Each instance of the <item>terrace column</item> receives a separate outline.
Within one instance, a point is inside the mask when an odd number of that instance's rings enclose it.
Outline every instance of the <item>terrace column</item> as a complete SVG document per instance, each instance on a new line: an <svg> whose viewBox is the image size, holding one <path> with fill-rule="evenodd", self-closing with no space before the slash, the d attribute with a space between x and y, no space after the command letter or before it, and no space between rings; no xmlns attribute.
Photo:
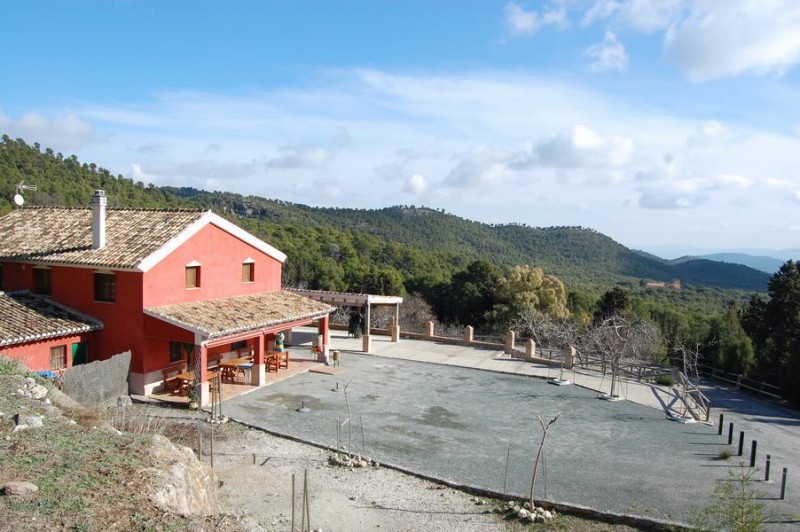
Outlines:
<svg viewBox="0 0 800 532"><path fill-rule="evenodd" d="M365 327L362 342L362 351L366 353L370 353L372 344L370 335L371 325L370 312L371 306L368 302L366 306L365 321Z"/></svg>
<svg viewBox="0 0 800 532"><path fill-rule="evenodd" d="M199 386L198 395L198 401L201 407L211 406L211 401L208 378L207 363L207 345L202 342L195 344L195 386Z"/></svg>
<svg viewBox="0 0 800 532"><path fill-rule="evenodd" d="M318 347L320 347L320 352L324 358L322 359L327 359L330 343L330 329L329 325L330 321L330 316L326 315L318 320L318 334L322 335L322 345Z"/></svg>
<svg viewBox="0 0 800 532"><path fill-rule="evenodd" d="M395 310L394 317L392 321L390 335L391 333L391 341L395 343L399 342L400 333L399 318L399 304L395 305Z"/></svg>
<svg viewBox="0 0 800 532"><path fill-rule="evenodd" d="M266 336L261 332L254 340L254 354L253 365L251 373L251 385L256 386L262 386L266 384L266 370L264 360L264 349L266 342Z"/></svg>

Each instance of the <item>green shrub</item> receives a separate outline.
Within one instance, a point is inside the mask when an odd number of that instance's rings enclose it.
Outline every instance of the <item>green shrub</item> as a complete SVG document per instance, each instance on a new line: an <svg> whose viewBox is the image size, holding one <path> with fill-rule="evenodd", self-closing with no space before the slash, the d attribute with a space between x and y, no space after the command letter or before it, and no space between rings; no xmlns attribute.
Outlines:
<svg viewBox="0 0 800 532"><path fill-rule="evenodd" d="M673 386L675 382L671 374L660 374L656 380L656 384L664 386Z"/></svg>
<svg viewBox="0 0 800 532"><path fill-rule="evenodd" d="M733 453L731 449L726 447L724 447L719 450L719 452L716 459L725 461L729 460L733 455Z"/></svg>

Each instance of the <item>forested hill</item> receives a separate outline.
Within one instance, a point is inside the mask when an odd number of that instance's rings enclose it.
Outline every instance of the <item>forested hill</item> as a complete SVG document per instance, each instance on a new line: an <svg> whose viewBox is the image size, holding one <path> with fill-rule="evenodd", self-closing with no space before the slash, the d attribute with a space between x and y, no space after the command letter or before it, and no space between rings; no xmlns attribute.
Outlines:
<svg viewBox="0 0 800 532"><path fill-rule="evenodd" d="M644 280L669 281L680 279L684 284L741 289L751 291L765 291L769 275L745 266L699 259L679 264L671 264L665 260L634 251L593 230L580 227L560 227L536 228L523 225L490 225L468 220L430 208L410 206L397 206L375 210L332 208L316 208L256 197L225 193L211 193L190 188L166 189L173 194L204 206L229 211L241 217L254 217L280 224L295 223L308 226L333 228L343 231L363 232L392 242L407 244L422 249L452 254L467 260L482 258L499 265L530 264L557 276L569 284L587 287Z"/></svg>
<svg viewBox="0 0 800 532"><path fill-rule="evenodd" d="M287 267L295 278L316 288L354 289L352 269L364 274L374 268L392 267L406 280L423 277L435 270L437 277L447 276L475 259L484 259L498 265L531 264L559 277L570 287L605 289L617 283L637 284L645 280L668 281L679 279L686 285L765 291L769 275L744 266L699 260L674 265L655 257L633 251L595 231L579 227L534 228L521 225L491 225L475 222L426 207L401 206L372 210L320 208L224 192L209 192L188 188L156 187L116 176L92 163L80 163L74 155L69 157L4 136L0 145L0 215L11 210L15 184L23 180L38 187L38 191L26 193L27 205L87 206L93 189L105 188L111 207L150 208L208 208L235 219L246 228L285 251L290 257Z"/></svg>

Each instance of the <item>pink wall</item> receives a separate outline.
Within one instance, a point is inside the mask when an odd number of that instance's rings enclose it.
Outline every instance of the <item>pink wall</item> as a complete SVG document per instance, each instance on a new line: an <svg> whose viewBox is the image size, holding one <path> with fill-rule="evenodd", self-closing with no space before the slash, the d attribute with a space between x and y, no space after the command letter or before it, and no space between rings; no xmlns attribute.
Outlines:
<svg viewBox="0 0 800 532"><path fill-rule="evenodd" d="M249 294L255 292L279 290L281 286L281 263L210 223L144 275L144 306L148 307ZM185 289L185 266L194 261L201 263L201 287L196 289ZM242 283L242 265L244 260L250 258L255 261L255 280L251 283Z"/></svg>
<svg viewBox="0 0 800 532"><path fill-rule="evenodd" d="M84 335L72 336L58 338L14 346L0 347L0 354L10 358L17 359L27 367L33 371L43 371L50 370L50 348L61 345L66 346L66 367L72 367L72 344L87 341L89 354L90 358L95 348L97 338L96 333L88 333Z"/></svg>
<svg viewBox="0 0 800 532"><path fill-rule="evenodd" d="M141 373L154 371L166 365L169 357L169 340L195 342L192 333L145 316L141 310L146 307L241 295L257 292L281 289L281 263L210 223L176 250L146 273L116 271L116 303L94 302L94 269L57 266L51 267L52 299L96 318L104 323L104 330L93 338L88 360L105 359L129 349L132 353L131 372ZM3 289L7 291L18 290L33 290L33 264L4 263L3 268ZM192 261L201 263L201 287L196 289L185 289L185 266ZM255 278L253 283L242 283L242 263L248 258L254 260ZM41 352L47 355L44 363L49 369L49 346ZM37 360L44 355L36 354Z"/></svg>

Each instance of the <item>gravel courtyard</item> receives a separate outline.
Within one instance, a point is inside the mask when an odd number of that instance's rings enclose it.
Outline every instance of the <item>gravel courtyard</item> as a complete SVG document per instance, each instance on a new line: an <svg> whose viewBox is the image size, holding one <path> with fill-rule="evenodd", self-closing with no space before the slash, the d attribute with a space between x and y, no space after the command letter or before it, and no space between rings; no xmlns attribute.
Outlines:
<svg viewBox="0 0 800 532"><path fill-rule="evenodd" d="M683 424L667 421L662 412L626 401L614 403L599 400L595 392L574 386L558 387L539 379L478 370L348 353L338 375L306 373L224 402L225 415L265 430L333 448L337 443L337 419L344 425L340 430L339 445L351 445L352 451L412 472L466 486L524 496L529 491L533 458L541 435L537 415L547 421L560 412L561 418L550 430L546 450L546 475L537 480L537 497L619 513L628 513L684 522L690 519L693 509L707 506L716 478L724 478L731 464L714 460L726 440L715 428L700 424ZM345 385L350 408L351 423L346 424ZM299 412L302 405L310 411Z"/></svg>

